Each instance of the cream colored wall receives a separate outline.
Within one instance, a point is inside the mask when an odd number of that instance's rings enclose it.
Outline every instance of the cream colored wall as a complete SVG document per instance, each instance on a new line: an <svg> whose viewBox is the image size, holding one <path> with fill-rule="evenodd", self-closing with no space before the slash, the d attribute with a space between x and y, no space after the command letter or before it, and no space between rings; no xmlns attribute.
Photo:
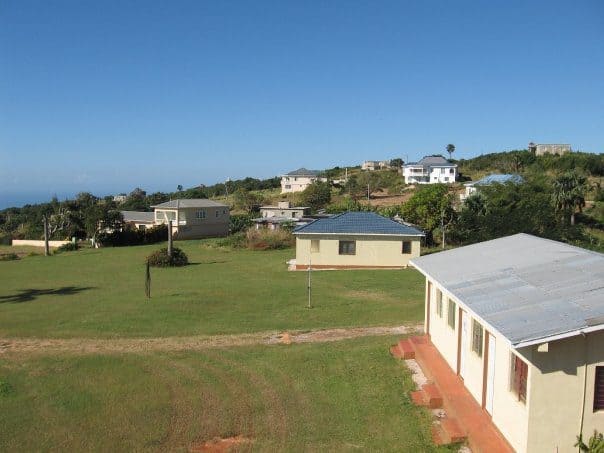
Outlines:
<svg viewBox="0 0 604 453"><path fill-rule="evenodd" d="M469 320L467 347L465 354L465 361L464 385L475 399L478 405L482 405L484 362L486 355L486 336L489 331L496 345L493 393L493 404L492 419L494 423L518 452L526 452L528 424L528 412L527 405L519 401L509 388L510 364L510 343L502 336L488 327L483 325L483 350L481 358L472 350L472 312L463 304L449 293L435 281L431 281L430 308L430 332L431 340L451 368L453 372L457 372L458 331L461 327L459 316L459 310L460 306ZM451 297L456 303L456 312L455 331L447 325L447 301ZM441 319L437 314L436 307L436 289L441 289L443 293L443 315ZM528 381L527 398L531 396L531 381ZM525 355L519 354L522 358L527 359ZM427 279L426 289L429 287ZM529 380L531 371L529 366Z"/></svg>
<svg viewBox="0 0 604 453"><path fill-rule="evenodd" d="M178 215L173 223L173 233L176 239L191 239L216 236L224 236L228 234L229 230L230 215L228 207L207 207L205 208L179 208ZM196 212L204 209L207 216L203 219L197 219ZM176 213L176 209L162 209L162 211L168 211ZM156 224L164 223L156 220ZM218 211L218 217L215 215ZM225 209L226 213L222 214Z"/></svg>
<svg viewBox="0 0 604 453"><path fill-rule="evenodd" d="M413 237L353 236L313 235L296 235L296 265L307 265L310 261L313 265L336 266L360 266L377 267L381 266L400 267L406 267L410 259L420 255L420 243L419 238ZM356 240L356 255L339 255L339 240ZM412 254L402 254L402 240L412 240ZM316 239L320 241L320 252L310 252L311 239Z"/></svg>
<svg viewBox="0 0 604 453"><path fill-rule="evenodd" d="M450 295L443 291L443 304L442 319L437 313L437 290L442 288L438 286L433 281L430 297L430 330L431 340L454 372L456 372L457 366L458 322L459 322L457 310L455 316L455 329L451 329L448 324L448 299Z"/></svg>
<svg viewBox="0 0 604 453"><path fill-rule="evenodd" d="M13 247L14 246L26 246L45 247L45 240L19 240L13 239L11 243ZM71 242L72 241L49 240L49 247L59 247L63 245Z"/></svg>
<svg viewBox="0 0 604 453"><path fill-rule="evenodd" d="M550 341L547 352L540 352L533 346L532 359L534 364L531 368L531 393L529 423L528 452L577 451L572 447L579 433L583 399L584 365L587 360L587 375L583 432L585 438L589 438L595 429L604 432L604 411L593 412L595 370L595 366L604 366L604 333L603 331L551 342Z"/></svg>

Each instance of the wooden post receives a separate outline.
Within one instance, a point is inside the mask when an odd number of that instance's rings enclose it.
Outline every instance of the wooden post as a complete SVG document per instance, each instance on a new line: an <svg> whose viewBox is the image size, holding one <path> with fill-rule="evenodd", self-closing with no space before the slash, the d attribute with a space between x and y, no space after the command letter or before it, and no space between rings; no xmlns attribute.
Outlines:
<svg viewBox="0 0 604 453"><path fill-rule="evenodd" d="M173 242L172 237L172 220L169 220L168 225L168 256L171 257L172 257L173 244L171 243Z"/></svg>
<svg viewBox="0 0 604 453"><path fill-rule="evenodd" d="M48 224L48 220L47 216L44 216L43 220L44 224L44 234L45 252L45 256L49 256L50 254L49 243L48 232L49 234Z"/></svg>
<svg viewBox="0 0 604 453"><path fill-rule="evenodd" d="M148 261L147 260L146 267L145 290L146 297L149 299L151 298L151 283L150 266Z"/></svg>

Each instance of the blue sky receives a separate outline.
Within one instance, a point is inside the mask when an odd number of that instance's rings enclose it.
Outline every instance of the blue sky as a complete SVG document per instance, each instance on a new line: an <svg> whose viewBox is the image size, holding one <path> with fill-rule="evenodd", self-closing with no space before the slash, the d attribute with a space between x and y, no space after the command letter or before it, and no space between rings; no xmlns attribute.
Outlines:
<svg viewBox="0 0 604 453"><path fill-rule="evenodd" d="M3 199L56 193L63 196L87 189L96 193L118 193L140 186L150 191L167 190L247 176L268 177L303 166L313 168L360 164L361 160L400 157L411 160L442 151L448 142L457 145L456 158L469 157L487 152L526 147L527 141L571 143L575 149L604 153L604 1L312 1L306 2L270 1L49 1L5 0L0 5L0 195Z"/></svg>

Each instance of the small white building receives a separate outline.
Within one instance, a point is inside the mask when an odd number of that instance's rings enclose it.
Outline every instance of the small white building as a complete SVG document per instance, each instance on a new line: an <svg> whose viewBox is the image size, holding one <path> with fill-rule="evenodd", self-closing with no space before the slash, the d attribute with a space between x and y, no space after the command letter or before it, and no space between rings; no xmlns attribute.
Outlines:
<svg viewBox="0 0 604 453"><path fill-rule="evenodd" d="M519 184L525 181L520 175L516 174L491 174L477 181L466 183L464 184L465 188L465 192L462 194L460 194L460 200L463 201L470 196L479 192L480 187L489 186L495 184L506 184L508 183Z"/></svg>
<svg viewBox="0 0 604 453"><path fill-rule="evenodd" d="M327 179L319 177L320 172L317 170L309 170L305 168L301 168L281 176L281 193L291 193L304 191L308 186L317 181L327 181Z"/></svg>
<svg viewBox="0 0 604 453"><path fill-rule="evenodd" d="M450 162L442 156L426 156L419 161L403 165L403 175L406 184L424 184L447 183L454 183L457 177L457 165Z"/></svg>

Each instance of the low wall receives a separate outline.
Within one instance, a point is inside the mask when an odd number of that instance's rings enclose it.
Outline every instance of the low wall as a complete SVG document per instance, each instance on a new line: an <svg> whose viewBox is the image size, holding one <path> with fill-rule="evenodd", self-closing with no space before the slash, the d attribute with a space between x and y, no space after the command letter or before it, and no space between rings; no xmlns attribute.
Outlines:
<svg viewBox="0 0 604 453"><path fill-rule="evenodd" d="M24 246L45 247L45 240L12 240L12 246ZM71 243L68 241L49 240L49 247L59 247L65 244Z"/></svg>

